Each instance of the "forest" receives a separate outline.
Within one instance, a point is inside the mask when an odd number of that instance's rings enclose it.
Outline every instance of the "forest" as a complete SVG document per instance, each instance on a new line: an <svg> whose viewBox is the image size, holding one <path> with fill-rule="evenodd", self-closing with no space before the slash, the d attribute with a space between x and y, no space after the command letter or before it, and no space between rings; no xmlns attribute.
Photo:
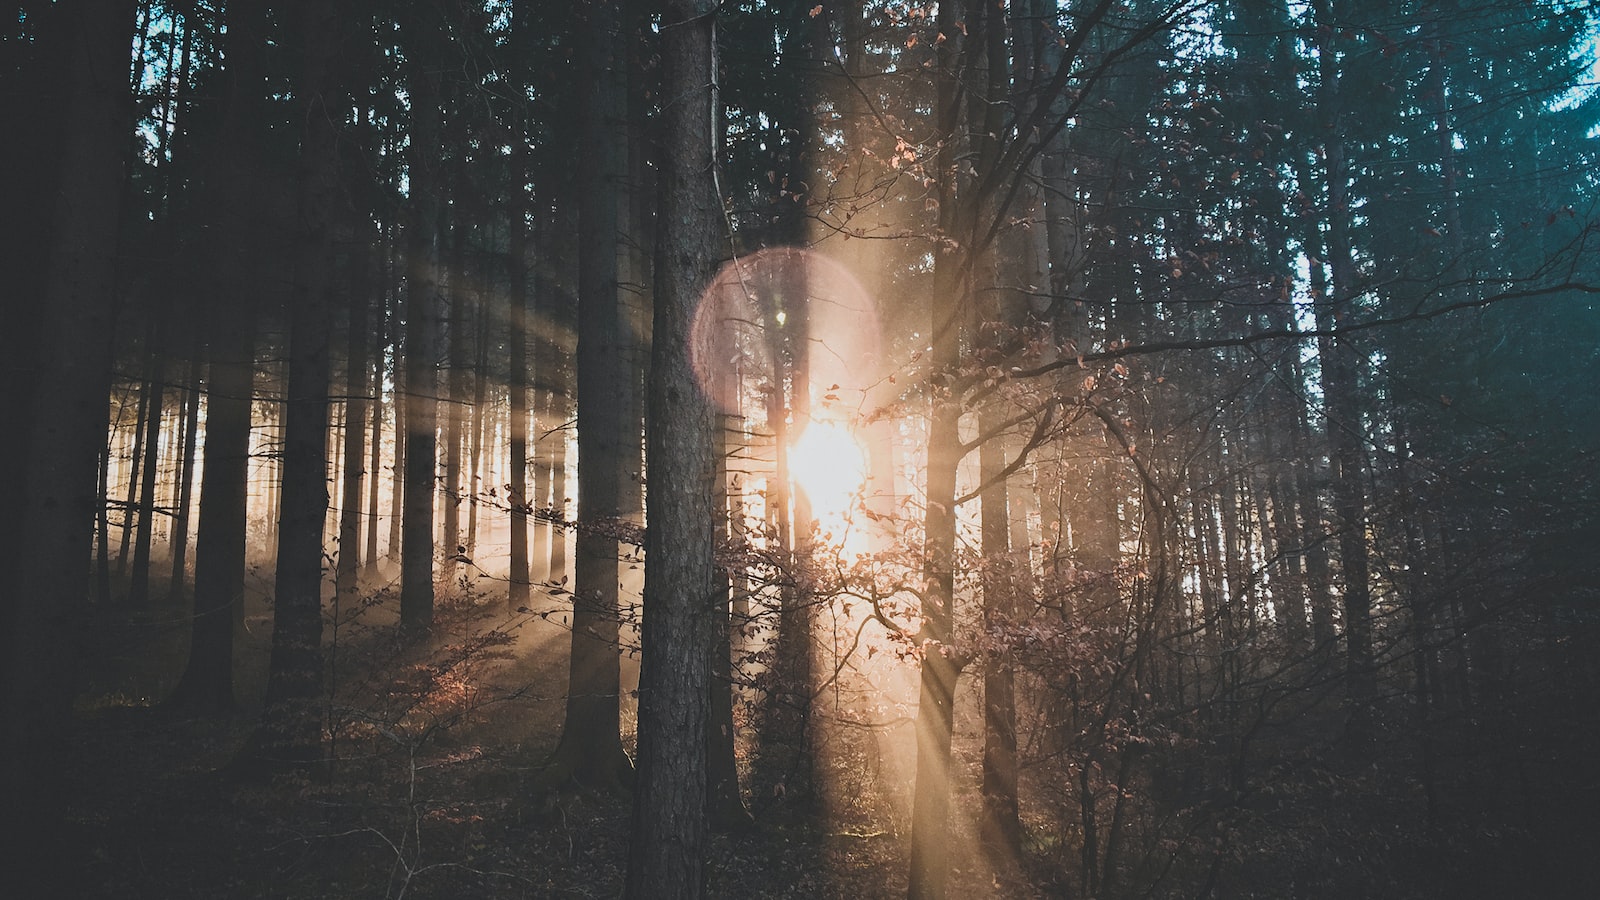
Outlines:
<svg viewBox="0 0 1600 900"><path fill-rule="evenodd" d="M256 0L19 0L0 28L8 261L0 318L0 476L0 543L15 554L0 587L0 895L19 898L1171 898L1600 897L1600 6L1585 0Z"/></svg>

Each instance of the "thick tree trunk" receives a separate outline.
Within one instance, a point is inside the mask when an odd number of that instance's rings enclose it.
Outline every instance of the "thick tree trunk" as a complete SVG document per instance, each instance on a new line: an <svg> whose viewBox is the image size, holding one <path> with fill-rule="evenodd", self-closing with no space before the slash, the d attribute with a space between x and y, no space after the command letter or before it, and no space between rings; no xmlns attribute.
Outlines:
<svg viewBox="0 0 1600 900"><path fill-rule="evenodd" d="M283 457L282 512L275 577L274 620L265 707L260 727L241 753L240 762L247 766L308 765L320 758L322 724L319 703L323 677L322 630L323 541L328 504L329 310L328 298L331 254L332 207L336 193L335 102L330 104L330 68L338 42L343 2L303 0L299 12L304 59L297 92L303 109L297 119L305 124L300 150L297 276L289 312L289 372ZM351 494L359 496L359 478Z"/></svg>
<svg viewBox="0 0 1600 900"><path fill-rule="evenodd" d="M0 600L0 715L0 791L7 837L4 853L9 886L22 896L45 895L61 888L61 853L77 849L57 833L68 723L76 674L74 666L89 589L91 544L98 496L96 467L106 428L119 204L123 189L130 105L126 62L135 6L123 0L76 3L58 14L70 17L64 49L65 127L59 152L60 175L50 239L45 308L38 313L37 387L23 421L30 423L20 461L26 469L11 474L22 487L16 518L26 524L30 557Z"/></svg>
<svg viewBox="0 0 1600 900"><path fill-rule="evenodd" d="M209 357L204 450L197 531L194 614L189 663L172 698L175 703L213 714L229 710L233 704L233 636L243 605L254 368L255 310L264 304L260 292L258 236L253 216L261 200L253 186L259 175L255 162L265 141L259 133L267 123L259 108L264 100L263 53L269 38L265 10L247 5L231 11L225 38L230 70L220 159L216 161L221 181L217 206L221 211L214 241L199 248L203 258L208 258L220 298L208 306Z"/></svg>
<svg viewBox="0 0 1600 900"><path fill-rule="evenodd" d="M570 776L581 783L617 789L631 779L632 769L620 741L619 601L617 524L620 520L625 461L638 438L624 432L627 394L626 360L621 357L621 309L617 275L618 194L623 162L617 129L620 124L622 92L617 13L610 3L592 2L585 5L578 44L581 74L580 122L583 150L579 163L578 284L579 312L577 362L578 395L579 483L569 687L561 742L555 754L554 776Z"/></svg>
<svg viewBox="0 0 1600 900"><path fill-rule="evenodd" d="M700 296L713 279L721 228L721 208L713 183L715 127L711 117L715 4L707 0L674 0L668 3L662 25L664 159L662 164L660 222L672 224L660 236L656 269L652 363L648 415L648 512L642 670L640 691L639 776L634 808L625 896L633 900L697 898L704 893L706 836L706 730L708 721L709 665L722 604L716 590L713 438L717 422L705 394L695 381L689 356L690 326Z"/></svg>

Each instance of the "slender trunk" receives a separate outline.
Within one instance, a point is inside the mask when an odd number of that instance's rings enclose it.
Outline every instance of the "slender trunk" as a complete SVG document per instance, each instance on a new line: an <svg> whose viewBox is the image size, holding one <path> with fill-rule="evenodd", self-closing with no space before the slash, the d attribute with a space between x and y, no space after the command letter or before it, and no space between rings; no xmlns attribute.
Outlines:
<svg viewBox="0 0 1600 900"><path fill-rule="evenodd" d="M378 545L380 500L384 413L385 407L383 395L386 349L385 341L381 338L387 307L381 282L375 292L379 305L379 327L371 338L373 360L371 385L372 403L372 423L368 462L366 543L364 556L366 573L370 576L377 574L379 562Z"/></svg>
<svg viewBox="0 0 1600 900"><path fill-rule="evenodd" d="M465 544L465 552L468 558L475 558L478 528L479 500L482 490L482 461L486 415L488 372L488 330L489 312L486 294L480 290L477 296L475 330L475 364L473 378L472 412L470 424L470 439L468 488L469 500Z"/></svg>
<svg viewBox="0 0 1600 900"><path fill-rule="evenodd" d="M150 356L150 364L144 389L149 398L145 408L144 453L141 461L137 527L128 597L130 607L141 608L150 603L150 558L153 533L153 522L158 506L156 497L161 423L163 418L166 366L162 348L158 340L146 349ZM151 328L153 339L160 333L159 325Z"/></svg>
<svg viewBox="0 0 1600 900"><path fill-rule="evenodd" d="M514 62L511 83L516 86L518 102L513 105L515 145L510 162L513 183L508 212L510 230L508 238L509 292L508 328L509 360L509 507L509 607L515 611L529 603L528 512L532 505L527 490L527 443L529 403L528 330L527 226L525 126L526 118L521 70ZM514 60L521 60L532 26L529 0L513 2L512 46Z"/></svg>
<svg viewBox="0 0 1600 900"><path fill-rule="evenodd" d="M405 356L405 452L402 539L401 626L414 633L428 630L434 617L435 517L438 392L437 354L438 332L438 205L435 173L440 149L439 126L440 77L430 42L439 39L430 23L416 21L412 33L418 43L408 77L411 94L412 131L408 165L409 176Z"/></svg>
<svg viewBox="0 0 1600 900"><path fill-rule="evenodd" d="M1409 607L1410 640L1414 682L1413 693L1414 719L1418 744L1417 778L1423 789L1426 820L1431 829L1439 824L1438 751L1433 733L1434 683L1437 679L1434 663L1432 599L1427 596L1429 579L1420 528L1416 515L1418 505L1415 490L1419 483L1411 471L1411 448L1402 422L1397 428L1395 477L1398 485L1398 514L1403 527L1405 560L1403 587Z"/></svg>
<svg viewBox="0 0 1600 900"><path fill-rule="evenodd" d="M110 523L109 518L109 487L111 446L109 435L105 440L99 455L96 521L96 550L95 571L96 575L95 602L102 607L110 604L112 591L109 546Z"/></svg>
<svg viewBox="0 0 1600 900"><path fill-rule="evenodd" d="M402 553L402 533L408 439L408 413L410 392L405 382L406 351L404 346L403 325L405 318L402 311L403 300L396 287L391 316L390 346L392 355L391 369L395 386L392 395L393 419L393 455L390 485L389 524L387 539L386 557L394 562L400 560ZM395 279L391 277L390 284L395 285Z"/></svg>
<svg viewBox="0 0 1600 900"><path fill-rule="evenodd" d="M919 644L921 671L916 727L917 759L913 805L908 896L913 900L941 900L945 897L949 863L950 773L953 703L960 663L954 644L954 580L956 521L956 472L961 457L959 433L960 399L934 392L930 404L926 475L923 563L925 588ZM937 378L954 374L959 361L961 300L969 287L960 248L971 231L965 208L972 201L957 198L954 180L959 102L957 66L963 55L965 26L961 3L943 2L939 5L935 112L937 133L941 138L935 161L939 210L939 234L951 239L939 241L935 250L928 365Z"/></svg>
<svg viewBox="0 0 1600 900"><path fill-rule="evenodd" d="M984 657L984 739L981 789L984 807L982 840L994 866L1010 868L1021 862L1022 834L1018 804L1018 768L1014 676L1006 638L1015 616L1015 583L1024 573L1015 572L1010 536L1012 522L1008 501L1008 484L1000 474L1006 462L1005 442L995 437L980 446L980 480L988 485L980 495L983 609L985 627L991 644ZM980 429L987 432L996 426L999 415L991 407L984 412Z"/></svg>
<svg viewBox="0 0 1600 900"><path fill-rule="evenodd" d="M529 393L533 404L535 436L532 445L532 456L524 460L523 486L531 485L530 503L536 510L553 510L558 517L564 519L566 511L561 497L552 493L552 481L558 450L563 451L567 435L563 427L550 434L550 430L562 424L562 418L557 411L557 397L554 392L540 389ZM524 568L527 579L543 582L556 580L551 567L552 546L562 544L564 532L541 517L536 519L524 530L523 551L527 559ZM553 367L554 359L549 353L540 353L546 363L542 373ZM537 346L544 349L548 347L542 340Z"/></svg>
<svg viewBox="0 0 1600 900"><path fill-rule="evenodd" d="M570 402L565 394L552 392L550 399L553 419L560 427L551 438L547 468L550 505L563 522L568 519L567 475L568 435L565 423L571 419ZM545 578L552 583L565 584L568 577L568 529L546 527L546 538L542 545L548 549L548 566Z"/></svg>
<svg viewBox="0 0 1600 900"><path fill-rule="evenodd" d="M731 830L750 824L751 817L743 802L739 787L733 705L731 626L729 603L734 584L731 572L719 567L713 599L716 634L709 663L711 672L707 740L707 813L710 826L717 830ZM737 507L731 505L727 460L735 448L732 436L738 429L738 416L725 414L721 417L718 432L713 501L718 514L717 542L725 543L733 537ZM731 396L726 390L720 390L718 396ZM731 381L731 371L721 376Z"/></svg>
<svg viewBox="0 0 1600 900"><path fill-rule="evenodd" d="M120 542L117 558L116 574L119 578L127 575L133 536L135 531L136 505L140 480L139 475L143 462L148 455L145 451L146 424L149 419L151 400L151 376L148 369L141 387L133 431L134 439L128 464L128 477L124 499L121 505L122 512ZM153 366L155 358L151 354L148 364ZM147 354L149 341L147 335Z"/></svg>
<svg viewBox="0 0 1600 900"><path fill-rule="evenodd" d="M467 382L468 333L467 328L467 292L465 283L466 223L457 220L452 237L449 292L448 353L448 393L444 434L445 445L445 465L442 532L440 543L443 552L442 577L452 581L459 561L463 554L461 516L464 493L462 485L464 412L468 401ZM463 189L458 177L456 188L459 206Z"/></svg>
<svg viewBox="0 0 1600 900"><path fill-rule="evenodd" d="M526 606L529 601L528 518L535 499L528 494L528 419L529 387L527 349L528 330L525 228L520 201L513 200L510 248L511 281L508 322L509 362L509 489L507 499L510 514L509 583L509 604L513 610Z"/></svg>
<svg viewBox="0 0 1600 900"><path fill-rule="evenodd" d="M1372 705L1376 695L1376 679L1372 668L1370 592L1366 535L1364 477L1364 433L1359 400L1359 350L1348 338L1322 337L1319 342L1330 446L1332 451L1334 504L1339 526L1339 551L1344 592L1342 607L1346 655L1346 695L1349 706L1348 734L1361 750L1371 738ZM1340 129L1343 100L1340 68L1330 29L1319 54L1322 83L1318 97L1319 111L1328 133L1324 142L1328 218L1326 253L1331 273L1331 295L1316 308L1319 328L1332 332L1355 297L1355 268L1352 252L1346 152ZM1333 22L1330 0L1316 0L1318 21Z"/></svg>
<svg viewBox="0 0 1600 900"><path fill-rule="evenodd" d="M371 260L366 244L359 243L349 264L354 277L350 294L346 353L347 393L343 447L344 466L342 474L335 591L341 596L355 593L361 559L360 554L363 496L363 478L376 470L366 468L367 414L372 402L368 395L373 391L366 380L370 366L368 358Z"/></svg>

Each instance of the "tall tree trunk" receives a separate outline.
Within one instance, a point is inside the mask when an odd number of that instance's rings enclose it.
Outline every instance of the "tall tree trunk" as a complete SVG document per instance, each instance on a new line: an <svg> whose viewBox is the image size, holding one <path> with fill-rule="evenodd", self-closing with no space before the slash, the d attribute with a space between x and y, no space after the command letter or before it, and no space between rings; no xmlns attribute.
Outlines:
<svg viewBox="0 0 1600 900"><path fill-rule="evenodd" d="M961 457L959 433L961 399L933 390L930 403L926 474L923 564L925 587L919 644L921 672L916 724L917 760L913 805L908 896L913 900L941 900L945 896L949 862L948 849L953 701L960 665L954 644L954 578L956 521L956 472ZM935 159L940 237L935 250L928 365L934 379L953 377L959 360L961 303L970 283L961 255L972 230L966 210L972 201L957 197L955 181L959 117L958 66L964 54L966 26L962 3L939 3L935 114L939 146Z"/></svg>
<svg viewBox="0 0 1600 900"><path fill-rule="evenodd" d="M129 605L135 608L147 606L150 601L150 558L153 533L153 522L158 506L156 494L159 465L159 443L164 404L166 364L159 336L162 330L159 325L151 328L152 343L146 349L150 356L150 365L144 389L149 398L145 408L144 452L139 472L138 520L129 588Z"/></svg>
<svg viewBox="0 0 1600 900"><path fill-rule="evenodd" d="M719 566L713 601L716 633L710 661L710 691L707 736L707 813L710 827L720 831L730 831L750 824L751 816L744 804L739 787L733 700L730 603L734 580L730 571ZM735 498L730 497L728 459L737 448L733 437L741 426L738 415L724 413L719 418L715 460L716 471L713 500L717 513L717 542L724 545L734 537L739 510ZM715 393L719 396L734 396L732 369L720 374L725 384Z"/></svg>
<svg viewBox="0 0 1600 900"><path fill-rule="evenodd" d="M566 425L572 418L571 401L565 391L552 391L549 396L552 427L558 429L550 438L547 474L550 504L562 520L568 519L568 435ZM568 529L547 527L545 540L539 544L548 551L548 562L545 577L550 583L565 584L568 577ZM561 357L570 359L570 354L562 352Z"/></svg>
<svg viewBox="0 0 1600 900"><path fill-rule="evenodd" d="M617 132L623 108L617 10L609 2L586 3L577 43L581 68L580 129L583 150L578 172L578 347L577 351L579 484L571 649L565 719L554 771L593 785L617 788L631 779L632 768L620 741L618 542L614 528L620 520L625 460L638 437L624 433L627 405L627 372L622 350L617 261L618 196L623 161Z"/></svg>
<svg viewBox="0 0 1600 900"><path fill-rule="evenodd" d="M329 306L333 204L337 187L335 134L336 98L331 97L330 69L338 42L344 2L303 0L298 9L304 55L297 92L302 109L296 120L305 123L300 150L297 276L289 312L289 372L283 457L282 514L275 574L274 620L265 707L260 727L241 755L243 764L302 765L316 762L320 755L322 725L319 704L323 678L322 597L325 520L328 508ZM359 497L359 478L351 494Z"/></svg>
<svg viewBox="0 0 1600 900"><path fill-rule="evenodd" d="M74 650L86 607L97 496L96 468L106 429L119 202L123 196L130 104L127 57L135 4L122 0L77 3L51 13L70 17L63 27L64 132L58 152L60 177L54 206L44 309L37 313L36 389L27 412L23 472L13 474L22 486L17 519L26 524L30 556L0 600L0 711L6 724L0 735L0 796L4 796L8 885L22 895L52 893L61 887L60 854L71 846L57 831L68 722L76 674Z"/></svg>
<svg viewBox="0 0 1600 900"><path fill-rule="evenodd" d="M261 202L255 182L267 117L260 110L266 91L262 58L269 39L266 11L248 4L230 11L224 40L230 67L220 155L218 209L222 210L213 242L199 248L199 258L208 260L219 297L208 305L209 358L204 451L197 533L193 623L189 661L172 698L177 704L215 715L233 706L233 647L235 624L242 614L254 369L254 311L266 301L259 294L260 243L252 217Z"/></svg>
<svg viewBox="0 0 1600 900"><path fill-rule="evenodd" d="M372 424L369 451L366 507L367 511L365 558L364 572L370 577L377 574L379 562L378 537L381 520L379 515L382 463L384 408L383 390L386 352L386 343L381 336L386 333L385 320L388 310L381 277L375 294L379 313L377 327L372 338ZM385 266L380 269L379 274L387 270ZM379 261L385 257L380 254Z"/></svg>
<svg viewBox="0 0 1600 900"><path fill-rule="evenodd" d="M191 348L186 388L184 419L182 429L183 448L178 479L178 497L175 505L173 527L169 542L172 565L168 595L170 602L182 602L185 592L194 471L197 454L200 397L202 388L203 348L198 336Z"/></svg>
<svg viewBox="0 0 1600 900"><path fill-rule="evenodd" d="M466 556L475 559L478 529L479 501L482 491L482 460L485 443L489 349L488 331L490 315L487 293L480 289L477 297L474 335L475 361L473 380L472 413L470 423L470 436L468 488L469 500L465 544Z"/></svg>
<svg viewBox="0 0 1600 900"><path fill-rule="evenodd" d="M526 101L521 64L532 27L530 0L519 0L513 3L511 84L515 86L516 98L513 103L514 143L510 164L513 185L507 214L511 225L508 238L509 292L508 327L509 361L509 495L506 499L510 508L508 594L510 609L524 608L529 603L528 512L532 505L527 491L529 386L528 347L527 209L526 192Z"/></svg>
<svg viewBox="0 0 1600 900"><path fill-rule="evenodd" d="M143 461L148 455L144 450L151 396L149 388L150 376L147 366L147 374L141 385L133 430L133 443L128 461L128 477L124 499L121 504L122 514L119 552L118 550L116 573L120 578L127 575L133 536L135 531L136 507L138 498L139 476ZM148 363L153 364L153 356L147 350ZM147 334L147 349L150 342Z"/></svg>
<svg viewBox="0 0 1600 900"><path fill-rule="evenodd" d="M1359 348L1343 336L1318 339L1333 470L1334 503L1339 527L1339 553L1344 591L1342 607L1346 655L1346 696L1349 707L1348 733L1360 752L1370 740L1376 685L1372 664L1370 595L1364 481L1365 432L1362 422L1359 395ZM1321 83L1318 96L1319 113L1327 131L1323 146L1326 170L1326 206L1328 211L1326 254L1331 274L1331 295L1317 305L1318 326L1325 331L1335 330L1355 298L1355 265L1352 254L1346 149L1341 130L1343 95L1340 66L1331 28L1323 28L1319 57ZM1325 25L1334 21L1331 0L1316 0L1317 20Z"/></svg>
<svg viewBox="0 0 1600 900"><path fill-rule="evenodd" d="M984 655L984 739L981 789L984 807L982 840L994 866L1010 868L1021 862L1022 836L1018 804L1018 770L1014 675L1005 638L1015 619L1015 583L1026 574L1015 571L1010 536L1012 526L1006 479L1001 475L1005 462L1005 442L995 436L980 446L980 479L987 486L979 496L985 630L995 645ZM990 408L983 414L980 428L987 433L996 426L1000 416Z"/></svg>
<svg viewBox="0 0 1600 900"><path fill-rule="evenodd" d="M441 545L443 551L442 574L445 580L453 580L457 565L465 549L462 543L461 513L464 494L462 485L464 413L468 398L467 390L468 360L467 292L465 271L467 223L459 219L454 224L451 246L447 351L447 396L444 434L445 446L445 464ZM458 174L455 186L457 210L464 204L465 179Z"/></svg>
<svg viewBox="0 0 1600 900"><path fill-rule="evenodd" d="M96 515L95 603L105 607L111 603L112 585L109 549L110 539L109 492L111 444L109 434L104 442L99 455L99 487L96 493L98 499ZM20 527L20 523L14 523L11 527ZM34 392L30 388L29 400ZM24 456L19 450L18 456ZM29 372L34 371L30 365Z"/></svg>
<svg viewBox="0 0 1600 900"><path fill-rule="evenodd" d="M394 448L392 464L386 558L398 562L402 555L402 536L407 450L409 392L405 382L405 357L403 326L406 317L403 312L404 299L396 287L392 298L391 327L389 342L393 361L391 365L395 387L392 396ZM395 286L395 279L390 277L390 285Z"/></svg>
<svg viewBox="0 0 1600 900"><path fill-rule="evenodd" d="M408 162L409 177L405 351L405 445L401 595L401 626L412 633L427 631L433 620L435 548L434 519L436 477L438 389L437 357L439 330L438 293L438 228L437 169L440 150L440 74L434 42L442 39L437 23L420 19L409 23L414 45L408 80L412 125Z"/></svg>
<svg viewBox="0 0 1600 900"><path fill-rule="evenodd" d="M713 279L722 218L712 174L716 161L712 90L715 5L711 0L670 0L662 20L663 110L660 222L665 223L658 244L647 447L649 479L646 572L639 721L639 778L635 796L625 896L634 900L673 900L703 896L706 841L706 741L710 665L718 611L714 565L713 444L716 422L706 395L695 382L689 354L690 326L699 299Z"/></svg>
<svg viewBox="0 0 1600 900"><path fill-rule="evenodd" d="M358 222L355 228L357 244L349 264L352 275L346 343L346 388L344 446L344 464L341 482L335 591L342 597L356 592L360 568L364 497L363 478L370 476L376 482L376 469L367 467L366 447L368 410L374 405L370 395L376 392L367 382L371 365L369 360L371 291L372 277L368 230ZM372 441L377 442L378 434L375 427Z"/></svg>

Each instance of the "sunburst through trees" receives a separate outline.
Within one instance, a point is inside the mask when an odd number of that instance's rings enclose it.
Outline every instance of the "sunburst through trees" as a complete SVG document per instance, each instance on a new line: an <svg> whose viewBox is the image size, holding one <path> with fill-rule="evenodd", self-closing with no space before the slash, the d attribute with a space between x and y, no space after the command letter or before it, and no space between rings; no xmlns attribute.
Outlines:
<svg viewBox="0 0 1600 900"><path fill-rule="evenodd" d="M1596 896L1597 801L1584 773L1600 736L1596 568L1600 97L1595 90L1597 11L1584 3L1171 0L860 0L538 4L528 0L248 3L241 0L26 0L0 25L16 261L0 319L1 419L22 432L0 446L0 469L19 485L3 519L21 567L0 595L6 812L21 860L0 870L6 896L469 895L1080 897Z"/></svg>

